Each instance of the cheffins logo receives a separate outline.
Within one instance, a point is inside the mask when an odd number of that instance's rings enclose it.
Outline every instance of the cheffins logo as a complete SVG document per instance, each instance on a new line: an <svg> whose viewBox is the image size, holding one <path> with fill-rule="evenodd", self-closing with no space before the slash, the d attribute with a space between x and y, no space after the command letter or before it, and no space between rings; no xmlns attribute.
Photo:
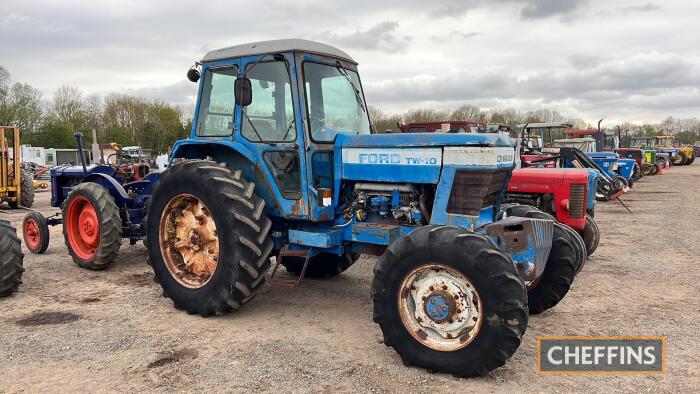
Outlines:
<svg viewBox="0 0 700 394"><path fill-rule="evenodd" d="M537 338L538 357L537 374L660 374L665 372L665 348L666 336L612 336L608 337L592 336L545 336Z"/></svg>

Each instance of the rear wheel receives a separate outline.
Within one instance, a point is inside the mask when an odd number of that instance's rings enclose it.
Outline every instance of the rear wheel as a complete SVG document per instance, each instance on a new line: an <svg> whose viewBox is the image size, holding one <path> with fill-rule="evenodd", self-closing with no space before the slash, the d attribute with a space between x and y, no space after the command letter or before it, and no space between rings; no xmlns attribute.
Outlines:
<svg viewBox="0 0 700 394"><path fill-rule="evenodd" d="M588 256L591 256L595 251L599 245L600 238L600 234L599 229L595 221L592 217L587 215L586 220L586 225L583 231L580 232L585 244Z"/></svg>
<svg viewBox="0 0 700 394"><path fill-rule="evenodd" d="M112 196L106 188L96 183L87 182L79 184L73 188L63 206L63 231L65 243L74 262L81 267L96 270L103 269L113 262L117 256L121 245L122 222L118 208Z"/></svg>
<svg viewBox="0 0 700 394"><path fill-rule="evenodd" d="M46 250L49 244L49 228L46 220L42 215L37 212L29 212L24 218L22 228L23 236L25 244L32 254L43 254Z"/></svg>
<svg viewBox="0 0 700 394"><path fill-rule="evenodd" d="M345 271L359 259L360 255L347 252L343 255L339 255L328 253L322 253L310 258L304 277L315 279L320 278L327 278L336 276ZM284 256L282 260L282 264L287 270L287 271L296 275L300 275L302 271L305 261L305 257L288 256Z"/></svg>
<svg viewBox="0 0 700 394"><path fill-rule="evenodd" d="M424 226L392 243L375 266L372 292L374 307L374 321L379 324L384 335L384 343L397 351L406 365L413 365L433 371L448 373L461 377L483 375L505 363L518 348L527 326L528 317L526 292L512 262L485 237L457 227L445 226Z"/></svg>
<svg viewBox="0 0 700 394"><path fill-rule="evenodd" d="M16 291L19 286L22 282L22 275L24 271L23 264L23 255L21 249L21 243L14 228L6 221L0 220L0 297L5 297Z"/></svg>
<svg viewBox="0 0 700 394"><path fill-rule="evenodd" d="M176 308L204 316L236 310L253 298L262 289L270 263L269 258L273 245L269 235L271 221L263 212L266 202L254 193L255 184L243 179L241 171L233 171L212 161L190 160L171 165L162 175L151 197L147 217L147 244L149 251L149 261L154 271L154 280L162 286L164 296L171 298Z"/></svg>
<svg viewBox="0 0 700 394"><path fill-rule="evenodd" d="M23 169L21 169L20 176L20 201L14 201L9 203L10 207L14 209L18 208L20 206L30 208L33 204L35 197L35 193L33 185L33 177L27 172Z"/></svg>

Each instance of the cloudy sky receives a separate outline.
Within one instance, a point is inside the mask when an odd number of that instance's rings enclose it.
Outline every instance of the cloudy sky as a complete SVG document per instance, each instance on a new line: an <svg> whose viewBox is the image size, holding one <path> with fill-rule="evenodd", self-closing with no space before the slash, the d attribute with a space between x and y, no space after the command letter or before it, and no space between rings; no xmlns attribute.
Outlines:
<svg viewBox="0 0 700 394"><path fill-rule="evenodd" d="M27 82L41 90L47 99L59 85L76 85L87 93L128 92L179 104L193 103L194 85L186 80L185 71L208 50L253 41L281 38L307 38L343 48L359 62L368 103L389 112L427 106L445 108L468 102L486 108L513 107L524 110L546 107L593 122L604 114L610 122L626 120L637 122L658 121L670 115L676 117L700 117L700 1L524 0L314 0L302 1L260 0L217 0L183 2L171 0L1 0L0 5L0 64L7 68L15 81Z"/></svg>

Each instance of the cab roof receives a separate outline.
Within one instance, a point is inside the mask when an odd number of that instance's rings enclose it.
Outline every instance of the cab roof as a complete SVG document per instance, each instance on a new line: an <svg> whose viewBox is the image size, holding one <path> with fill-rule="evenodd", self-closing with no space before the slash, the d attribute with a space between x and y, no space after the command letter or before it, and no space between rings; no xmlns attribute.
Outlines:
<svg viewBox="0 0 700 394"><path fill-rule="evenodd" d="M238 45L214 50L207 52L201 62L203 63L226 59L257 55L268 53L272 53L294 51L306 52L339 58L357 65L357 63L352 57L345 52L332 46L312 41L300 39L280 39L278 40L262 41Z"/></svg>

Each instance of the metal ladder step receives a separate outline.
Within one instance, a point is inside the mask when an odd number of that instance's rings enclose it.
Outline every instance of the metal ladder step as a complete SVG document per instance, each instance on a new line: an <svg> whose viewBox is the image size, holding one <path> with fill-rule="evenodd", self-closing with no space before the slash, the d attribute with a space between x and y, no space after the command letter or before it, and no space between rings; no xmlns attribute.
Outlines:
<svg viewBox="0 0 700 394"><path fill-rule="evenodd" d="M299 287L307 269L310 257L308 250L290 250L285 247L280 252L277 258L277 260L270 277L266 283L266 287L273 288L295 288ZM282 264L284 257L304 257L305 259L304 265L298 279L275 279L275 276L279 268Z"/></svg>

